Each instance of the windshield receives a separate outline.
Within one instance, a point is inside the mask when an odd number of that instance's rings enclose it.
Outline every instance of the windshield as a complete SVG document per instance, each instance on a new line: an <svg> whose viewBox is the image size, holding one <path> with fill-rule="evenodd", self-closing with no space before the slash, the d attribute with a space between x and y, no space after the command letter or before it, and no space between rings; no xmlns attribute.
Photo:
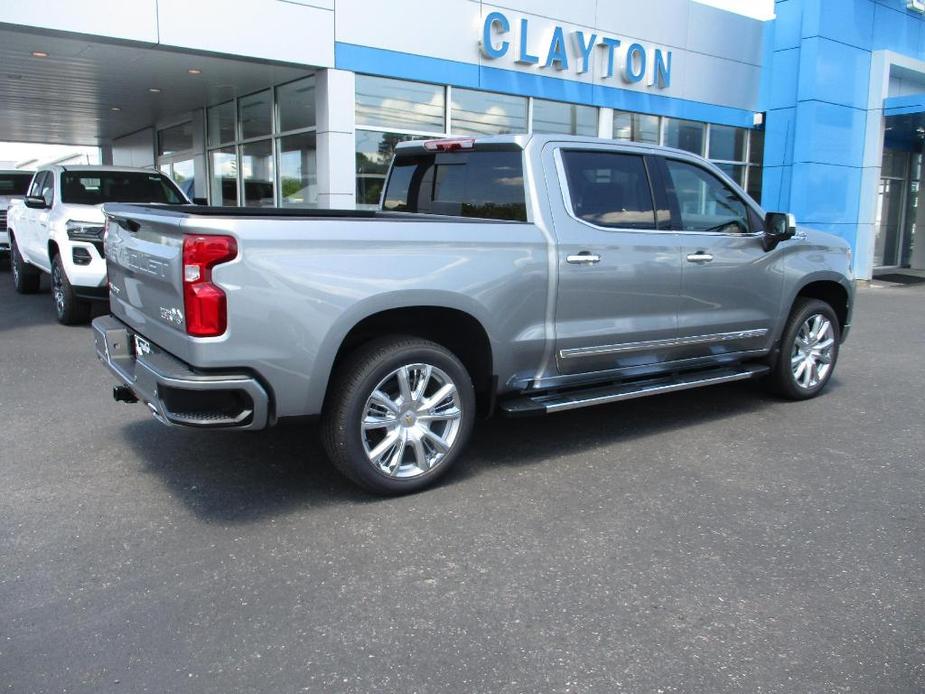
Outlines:
<svg viewBox="0 0 925 694"><path fill-rule="evenodd" d="M61 200L65 203L93 205L109 202L122 202L183 204L187 202L175 186L165 177L158 173L106 171L64 171L61 177Z"/></svg>
<svg viewBox="0 0 925 694"><path fill-rule="evenodd" d="M0 176L0 195L5 196L24 196L28 188L33 175L30 173L2 173Z"/></svg>

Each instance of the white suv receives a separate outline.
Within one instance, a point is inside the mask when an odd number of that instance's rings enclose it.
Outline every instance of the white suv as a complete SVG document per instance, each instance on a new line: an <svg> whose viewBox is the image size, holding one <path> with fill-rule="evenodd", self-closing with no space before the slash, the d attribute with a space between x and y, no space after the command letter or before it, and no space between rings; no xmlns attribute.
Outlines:
<svg viewBox="0 0 925 694"><path fill-rule="evenodd" d="M90 317L92 301L108 299L106 262L103 251L104 216L101 208L103 203L118 202L189 204L189 200L170 178L154 170L95 166L49 166L36 172L24 200L15 202L9 209L7 224L10 236L12 276L16 290L22 294L35 293L39 289L40 271L49 272L58 321L64 324L85 323Z"/></svg>

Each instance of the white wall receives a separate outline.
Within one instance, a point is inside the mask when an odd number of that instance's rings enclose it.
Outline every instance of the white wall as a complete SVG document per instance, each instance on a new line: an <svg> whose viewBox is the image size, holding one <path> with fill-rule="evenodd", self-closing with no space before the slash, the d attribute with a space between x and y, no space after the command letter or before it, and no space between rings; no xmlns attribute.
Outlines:
<svg viewBox="0 0 925 694"><path fill-rule="evenodd" d="M147 128L114 140L112 144L112 164L118 166L141 167L155 167L155 136L153 128Z"/></svg>

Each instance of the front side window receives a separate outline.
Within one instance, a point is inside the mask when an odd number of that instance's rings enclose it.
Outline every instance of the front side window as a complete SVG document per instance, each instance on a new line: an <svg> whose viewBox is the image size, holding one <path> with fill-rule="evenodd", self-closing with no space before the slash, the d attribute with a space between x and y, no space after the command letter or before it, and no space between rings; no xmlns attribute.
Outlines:
<svg viewBox="0 0 925 694"><path fill-rule="evenodd" d="M448 153L404 155L396 158L389 179L384 199L384 208L388 210L425 213L501 220L526 221L526 208L522 162L522 152L518 150L462 153Z"/></svg>
<svg viewBox="0 0 925 694"><path fill-rule="evenodd" d="M182 204L186 202L173 184L165 177L159 173L104 171L65 171L61 177L61 198L64 203L95 205L108 202L121 202Z"/></svg>
<svg viewBox="0 0 925 694"><path fill-rule="evenodd" d="M699 231L733 233L749 231L749 221L747 207L738 195L717 176L703 168L683 161L669 159L665 161L669 177L668 193L676 199L682 229L686 231Z"/></svg>
<svg viewBox="0 0 925 694"><path fill-rule="evenodd" d="M563 151L562 156L573 214L580 219L598 226L629 229L656 229L655 214L651 191L644 161L642 156L603 151Z"/></svg>
<svg viewBox="0 0 925 694"><path fill-rule="evenodd" d="M40 171L34 176L28 192L28 196L33 197L41 196L42 187L45 177L50 173L46 171Z"/></svg>

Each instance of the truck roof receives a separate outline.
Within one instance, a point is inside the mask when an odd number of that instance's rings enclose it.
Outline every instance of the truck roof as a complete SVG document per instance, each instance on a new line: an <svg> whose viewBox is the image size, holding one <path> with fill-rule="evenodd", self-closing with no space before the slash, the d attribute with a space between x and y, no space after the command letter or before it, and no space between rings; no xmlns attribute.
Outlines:
<svg viewBox="0 0 925 694"><path fill-rule="evenodd" d="M40 167L40 170L46 171L47 170L61 172L65 171L86 172L135 172L153 174L160 174L161 172L152 168L129 167L105 165L63 165L57 164Z"/></svg>
<svg viewBox="0 0 925 694"><path fill-rule="evenodd" d="M524 149L530 144L542 146L548 142L558 142L582 144L617 145L622 149L651 152L655 150L667 153L679 154L689 157L692 153L680 149L652 144L587 136L582 136L559 134L515 134L482 136L454 135L402 142L397 144L396 153L424 150L424 142L463 140L472 140L476 149L517 148Z"/></svg>

